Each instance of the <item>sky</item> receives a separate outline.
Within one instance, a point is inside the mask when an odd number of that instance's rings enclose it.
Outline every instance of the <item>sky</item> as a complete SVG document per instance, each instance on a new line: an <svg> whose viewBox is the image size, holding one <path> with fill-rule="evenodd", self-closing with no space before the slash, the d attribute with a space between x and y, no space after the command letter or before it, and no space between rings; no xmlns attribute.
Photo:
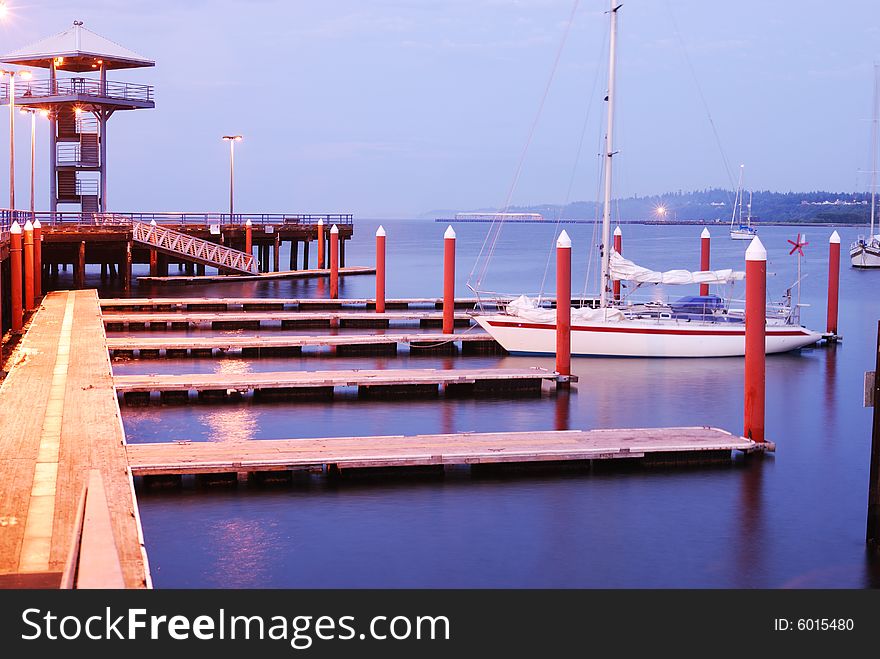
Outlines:
<svg viewBox="0 0 880 659"><path fill-rule="evenodd" d="M220 211L228 204L228 148L221 135L240 132L245 139L236 146L236 212L350 212L361 218L415 217L433 210L463 210L596 199L607 71L608 3L603 0L200 0L169 2L161 0L6 0L10 11L0 26L0 54L66 29L74 21L157 62L156 68L110 72L109 79L155 85L156 108L114 114L107 131L110 210ZM820 0L709 2L697 0L627 0L620 12L614 185L615 197L732 186L725 162L735 171L744 163L746 189L867 191L869 182L873 62L880 62L880 14L875 0L852 0L844 5ZM28 198L29 118L16 117L17 198ZM41 125L37 142L37 208L48 208L47 126ZM7 158L0 158L0 199L8 199ZM0 123L0 155L9 152L6 116Z"/></svg>

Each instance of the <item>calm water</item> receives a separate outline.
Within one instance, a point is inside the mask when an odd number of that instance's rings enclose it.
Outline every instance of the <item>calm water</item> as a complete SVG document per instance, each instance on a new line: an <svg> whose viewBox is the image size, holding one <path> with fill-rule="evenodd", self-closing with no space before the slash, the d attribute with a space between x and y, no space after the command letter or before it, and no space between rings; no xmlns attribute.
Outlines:
<svg viewBox="0 0 880 659"><path fill-rule="evenodd" d="M844 344L768 358L767 435L779 445L777 455L717 467L678 469L603 469L593 472L481 477L457 470L441 478L379 478L338 482L312 476L285 488L140 492L139 501L155 585L162 587L866 587L880 583L865 554L864 539L871 414L861 407L863 371L872 369L880 302L880 273L858 272L843 263L840 324ZM541 398L367 402L344 396L335 403L280 403L122 408L129 441L228 441L326 436L565 428L712 425L738 432L742 429L742 359L668 360L591 358L573 361L581 382L569 397L545 393ZM433 366L458 369L480 365L552 367L552 359L523 357L437 358L403 353L398 358L173 360L116 362L118 373ZM425 221L387 221L389 296L440 295L443 225ZM505 227L484 287L511 292L539 290L553 233L552 226L518 224ZM624 253L641 264L658 269L698 266L700 228L625 226ZM804 324L824 331L828 228L809 229L802 300ZM134 295L326 296L325 281L277 282L139 290ZM770 293L777 297L795 278L797 260L787 252L793 228L761 227L761 236L769 251ZM457 225L459 295L475 261L488 224ZM728 240L724 226L714 229L713 266L742 268L746 243ZM592 225L566 225L575 245L574 291L583 289ZM372 264L375 222L359 221L348 254L349 264ZM341 296L372 296L372 276L342 279ZM842 229L843 254L858 230ZM552 293L552 267L546 291Z"/></svg>

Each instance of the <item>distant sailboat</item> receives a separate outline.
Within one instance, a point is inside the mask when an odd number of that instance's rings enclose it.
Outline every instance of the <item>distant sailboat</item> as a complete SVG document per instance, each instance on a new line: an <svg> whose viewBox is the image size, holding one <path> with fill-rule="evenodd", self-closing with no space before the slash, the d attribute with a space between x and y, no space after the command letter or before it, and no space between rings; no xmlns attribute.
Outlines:
<svg viewBox="0 0 880 659"><path fill-rule="evenodd" d="M749 200L746 219L743 223L742 214L742 209L744 194L742 186L744 165L741 165L739 182L733 209L730 227L730 238L736 240L751 240L757 236L757 229L751 226L752 192L749 193ZM737 215L739 216L737 225Z"/></svg>
<svg viewBox="0 0 880 659"><path fill-rule="evenodd" d="M880 131L878 131L878 108L880 108L880 90L878 90L878 72L880 65L874 65L874 90L872 128L871 188L871 200L869 224L869 232L867 236L861 235L851 246L850 251L851 263L853 267L862 268L880 268L880 235L874 234L877 182L877 164L878 142L880 138Z"/></svg>

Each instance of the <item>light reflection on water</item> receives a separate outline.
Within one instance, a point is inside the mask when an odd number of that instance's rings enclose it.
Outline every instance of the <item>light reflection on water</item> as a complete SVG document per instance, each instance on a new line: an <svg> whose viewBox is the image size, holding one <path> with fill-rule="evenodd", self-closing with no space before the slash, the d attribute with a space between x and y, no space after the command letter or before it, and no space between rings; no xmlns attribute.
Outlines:
<svg viewBox="0 0 880 659"><path fill-rule="evenodd" d="M853 270L844 262L841 273L841 345L767 358L767 435L779 445L777 455L716 467L487 476L456 472L440 478L332 482L310 477L276 490L145 492L139 498L149 555L158 586L391 587L429 586L622 587L860 587L878 585L878 567L866 558L863 542L871 413L862 408L862 373L872 368L880 301L874 294L880 274ZM707 360L579 359L572 362L580 382L570 395L512 398L364 401L345 395L332 404L301 402L206 404L122 408L129 441L162 441L182 437L203 441L475 431L694 425L711 425L739 433L742 427L742 359ZM262 371L296 369L383 368L553 367L553 358L479 356L462 359L402 354L398 357L138 360L114 363L117 372L213 372L231 367ZM442 224L385 222L389 235L389 296L439 295ZM498 252L507 260L496 268L496 290L534 290L543 273L544 257L534 245L550 244L552 227L520 225L506 228ZM640 264L660 269L684 267L689 253L698 264L699 227L624 227L624 252ZM803 294L805 324L824 330L827 229L811 229ZM797 261L787 256L786 242L797 230L762 226L761 236L770 253L770 290L777 294L793 280ZM298 282L200 287L185 295L321 295L320 282ZM465 224L459 229L460 293L486 227ZM741 267L744 245L726 238L723 229L713 229L713 267ZM362 221L347 252L351 264L371 263L373 225ZM342 296L371 296L373 277L354 277L343 281ZM566 226L579 249L592 227ZM841 230L844 248L859 230ZM225 585L213 576L220 570L231 570Z"/></svg>

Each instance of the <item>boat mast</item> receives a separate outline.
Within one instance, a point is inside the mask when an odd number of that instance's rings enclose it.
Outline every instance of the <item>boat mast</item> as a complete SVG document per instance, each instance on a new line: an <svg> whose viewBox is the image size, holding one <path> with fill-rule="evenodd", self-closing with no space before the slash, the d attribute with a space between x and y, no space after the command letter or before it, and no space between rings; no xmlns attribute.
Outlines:
<svg viewBox="0 0 880 659"><path fill-rule="evenodd" d="M604 196L602 242L602 277L600 295L600 307L607 307L608 293L610 285L610 268L609 270L611 240L610 223L612 184L613 130L617 24L617 12L622 5L616 4L617 0L610 0L610 38L607 109L607 129L605 141L604 176Z"/></svg>
<svg viewBox="0 0 880 659"><path fill-rule="evenodd" d="M747 221L747 226L751 228L751 220L752 198L752 192L750 189L750 196L748 204Z"/></svg>
<svg viewBox="0 0 880 659"><path fill-rule="evenodd" d="M736 191L730 226L731 230L734 230L737 217L737 211L739 210L739 223L741 226L741 210L742 198L741 200L743 174L744 164L741 164L738 186Z"/></svg>
<svg viewBox="0 0 880 659"><path fill-rule="evenodd" d="M878 90L878 70L880 70L880 65L874 64L874 89L872 129L871 194L870 229L870 233L868 237L868 244L872 244L874 237L875 209L876 205L877 175L878 125L878 106L880 106L880 90Z"/></svg>

